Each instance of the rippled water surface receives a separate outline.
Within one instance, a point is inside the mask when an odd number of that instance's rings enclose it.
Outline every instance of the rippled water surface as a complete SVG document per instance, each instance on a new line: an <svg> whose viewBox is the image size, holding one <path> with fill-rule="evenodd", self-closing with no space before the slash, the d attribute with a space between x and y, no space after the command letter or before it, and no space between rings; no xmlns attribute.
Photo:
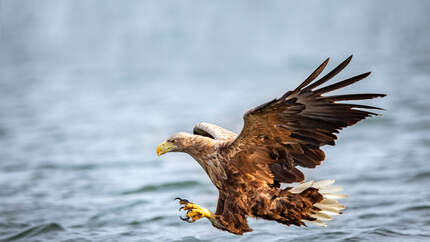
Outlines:
<svg viewBox="0 0 430 242"><path fill-rule="evenodd" d="M270 2L189 1L186 5L164 1L40 1L36 6L23 1L1 1L0 107L0 241L336 241L430 241L430 38L430 4L425 1L350 1L346 2L328 1L294 5L281 1ZM168 154L158 159L154 153L156 145L177 131L189 131L199 120L214 123L237 132L242 128L242 114L248 109L294 88L329 55L333 59L327 68L332 68L351 53L355 54L353 61L337 80L372 70L373 75L343 92L380 92L389 94L386 98L365 102L385 108L383 116L369 119L343 131L335 147L324 147L328 158L320 167L303 171L309 180L334 178L350 197L343 202L348 208L325 228L311 226L306 228L289 227L261 220L249 219L254 232L239 237L214 229L206 219L190 224L181 222L175 197L183 197L214 210L218 193L204 172L194 160L184 154Z"/></svg>

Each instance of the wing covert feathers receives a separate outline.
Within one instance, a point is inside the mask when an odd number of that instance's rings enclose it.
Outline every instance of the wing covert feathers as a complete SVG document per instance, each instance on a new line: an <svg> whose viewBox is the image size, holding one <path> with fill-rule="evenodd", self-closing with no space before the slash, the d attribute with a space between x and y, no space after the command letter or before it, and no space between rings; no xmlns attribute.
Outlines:
<svg viewBox="0 0 430 242"><path fill-rule="evenodd" d="M381 110L376 107L365 105L339 102L341 101L362 100L384 97L386 94L370 93L334 95L328 95L329 92L351 85L367 77L371 72L362 74L322 87L320 86L335 76L347 66L353 57L350 56L338 66L318 80L317 79L327 65L329 59L325 60L312 74L295 89L287 92L280 98L274 99L248 111L244 116L244 127L239 136L229 145L230 158L239 153L241 158L252 155L257 149L267 154L267 158L252 162L263 163L267 165L248 164L268 168L276 181L282 183L300 182L304 180L304 175L296 166L313 168L321 164L325 157L324 153L319 147L326 145L334 145L337 138L336 134L345 127L350 126L367 117L379 115L368 110Z"/></svg>

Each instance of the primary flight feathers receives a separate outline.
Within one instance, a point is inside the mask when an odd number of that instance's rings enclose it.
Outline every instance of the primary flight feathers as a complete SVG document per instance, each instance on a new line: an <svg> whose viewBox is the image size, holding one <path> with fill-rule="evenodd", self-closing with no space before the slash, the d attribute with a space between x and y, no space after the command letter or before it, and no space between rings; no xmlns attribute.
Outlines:
<svg viewBox="0 0 430 242"><path fill-rule="evenodd" d="M319 147L325 145L334 145L337 138L336 134L343 128L352 125L365 118L377 114L364 109L380 109L376 107L356 104L337 103L338 101L349 100L362 100L386 96L382 94L357 94L326 96L322 96L322 94L350 85L368 76L370 72L347 79L325 87L319 87L342 70L350 62L352 55L321 79L312 83L328 63L329 58L321 65L300 85L293 91L286 92L282 97L263 104L247 112L244 117L245 124L239 136L232 144L230 148L237 152L237 147L244 149L263 145L276 161L271 167L277 181L290 183L303 181L304 177L302 173L293 167L298 166L312 168L320 164L325 156Z"/></svg>

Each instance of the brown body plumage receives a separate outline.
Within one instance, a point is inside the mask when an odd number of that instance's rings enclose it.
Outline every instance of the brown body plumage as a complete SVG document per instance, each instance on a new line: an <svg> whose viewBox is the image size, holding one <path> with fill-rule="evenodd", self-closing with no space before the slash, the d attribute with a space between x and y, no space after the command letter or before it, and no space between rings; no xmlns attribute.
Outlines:
<svg viewBox="0 0 430 242"><path fill-rule="evenodd" d="M286 93L280 98L272 100L249 111L244 115L244 127L239 135L212 124L200 123L195 126L193 134L181 133L171 137L157 148L157 153L161 154L171 151L179 151L188 153L201 165L219 191L218 205L215 214L201 212L199 205L194 205L185 200L180 200L187 211L188 221L194 221L202 217L208 217L215 227L237 234L252 231L247 222L247 216L273 220L286 225L305 225L305 221L325 225L321 220L330 219L329 213L337 214L344 207L332 198L343 197L331 194L333 187L328 186L335 181L326 181L319 183L307 183L295 188L288 187L284 189L279 188L281 183L304 182L304 175L297 167L313 168L321 164L325 157L320 147L324 145L334 145L337 133L343 128L352 125L365 118L376 114L364 110L377 108L363 105L339 103L336 101L369 99L386 96L382 94L359 94L326 96L322 94L350 85L366 77L371 73L365 73L320 89L319 86L329 80L342 70L351 61L350 57L319 80L314 81L328 63L328 59L320 66L300 85L294 90Z"/></svg>

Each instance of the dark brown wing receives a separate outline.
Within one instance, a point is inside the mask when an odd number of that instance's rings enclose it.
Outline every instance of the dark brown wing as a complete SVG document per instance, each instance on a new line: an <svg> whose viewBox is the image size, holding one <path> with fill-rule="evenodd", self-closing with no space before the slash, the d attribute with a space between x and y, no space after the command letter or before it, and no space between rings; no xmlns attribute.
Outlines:
<svg viewBox="0 0 430 242"><path fill-rule="evenodd" d="M227 149L231 160L249 156L250 166L256 166L262 169L269 169L274 177L275 183L282 182L287 183L304 181L304 174L298 170L296 166L311 168L321 164L325 157L324 152L319 148L324 145L334 145L337 138L336 134L343 128L352 125L365 118L377 114L366 110L379 108L364 105L344 103L337 103L338 101L371 99L377 97L384 97L384 94L357 94L322 96L329 92L350 85L367 77L370 72L353 77L325 87L318 87L340 72L350 62L352 55L338 66L319 80L314 81L327 65L329 59L323 62L307 79L294 90L286 93L280 98L272 100L249 111L244 115L244 127L240 134Z"/></svg>

